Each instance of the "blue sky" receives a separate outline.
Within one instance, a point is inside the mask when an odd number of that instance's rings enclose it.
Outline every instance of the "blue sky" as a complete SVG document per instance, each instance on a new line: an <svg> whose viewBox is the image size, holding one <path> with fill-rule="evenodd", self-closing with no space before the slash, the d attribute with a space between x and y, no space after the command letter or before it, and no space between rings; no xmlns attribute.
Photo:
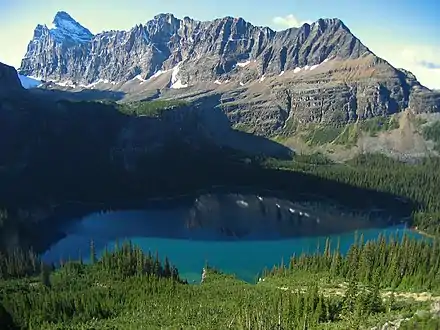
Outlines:
<svg viewBox="0 0 440 330"><path fill-rule="evenodd" d="M39 0L0 0L0 61L18 67L37 23L49 24L58 10L66 11L82 24L95 33L111 29L127 29L151 19L157 13L170 12L181 18L187 16L201 20L206 20L226 16L239 16L256 25L270 26L275 29L281 29L316 20L322 17L339 17L363 43L378 55L389 61L393 66L405 68L413 72L421 82L429 87L440 89L440 0L281 0L160 0Z"/></svg>

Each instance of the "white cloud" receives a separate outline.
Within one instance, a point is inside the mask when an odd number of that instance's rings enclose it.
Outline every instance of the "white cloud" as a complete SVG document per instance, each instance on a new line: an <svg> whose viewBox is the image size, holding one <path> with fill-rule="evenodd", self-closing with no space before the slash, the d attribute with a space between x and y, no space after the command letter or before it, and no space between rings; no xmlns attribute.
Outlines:
<svg viewBox="0 0 440 330"><path fill-rule="evenodd" d="M402 40L395 42L388 40L381 39L376 37L372 37L364 43L379 56L383 58L396 68L403 68L413 73L420 83L431 89L440 89L440 59L437 54L440 54L440 47L436 45L432 45L426 44L422 45L414 44L405 44Z"/></svg>
<svg viewBox="0 0 440 330"><path fill-rule="evenodd" d="M413 46L411 47L405 47L401 53L402 58L403 58L407 61L429 69L440 69L440 58L437 56L440 52L440 47L418 46Z"/></svg>
<svg viewBox="0 0 440 330"><path fill-rule="evenodd" d="M402 48L400 52L391 57L390 55L390 61L391 63L395 62L395 65L411 71L421 83L432 89L440 89L440 60L436 54L440 54L440 47L423 45L407 45Z"/></svg>
<svg viewBox="0 0 440 330"><path fill-rule="evenodd" d="M302 21L296 18L293 14L289 14L288 16L282 17L278 16L273 18L272 22L276 25L280 27L285 28L299 27L306 23L311 23L311 21Z"/></svg>

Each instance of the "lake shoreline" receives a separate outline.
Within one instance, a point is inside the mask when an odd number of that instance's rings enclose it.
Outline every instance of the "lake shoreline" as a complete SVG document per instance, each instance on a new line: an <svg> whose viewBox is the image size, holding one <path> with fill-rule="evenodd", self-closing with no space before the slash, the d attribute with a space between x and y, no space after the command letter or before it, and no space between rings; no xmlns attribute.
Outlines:
<svg viewBox="0 0 440 330"><path fill-rule="evenodd" d="M88 254L80 253L89 250L92 239L98 256L124 241L129 241L135 246L139 247L145 252L157 253L161 259L167 257L189 283L199 283L201 270L207 262L225 273L234 274L238 278L249 283L254 283L257 276L264 268L269 269L283 260L289 260L293 255L312 254L319 250L323 252L328 238L334 249L336 241L342 255L346 253L355 240L356 232L363 235L365 240L375 240L381 235L388 237L396 235L401 238L405 235L417 239L426 239L422 235L411 229L402 225L385 228L367 228L329 235L293 237L286 239L215 241L158 237L147 237L140 235L139 229L133 230L142 220L138 220L132 217L113 217L113 219L106 214L95 219L88 219L88 224L78 224L76 229L71 228L70 233L61 240L42 253L43 261L56 264L59 260L76 259L81 255L84 262L89 262ZM121 222L119 218L124 220L123 226L113 227Z"/></svg>

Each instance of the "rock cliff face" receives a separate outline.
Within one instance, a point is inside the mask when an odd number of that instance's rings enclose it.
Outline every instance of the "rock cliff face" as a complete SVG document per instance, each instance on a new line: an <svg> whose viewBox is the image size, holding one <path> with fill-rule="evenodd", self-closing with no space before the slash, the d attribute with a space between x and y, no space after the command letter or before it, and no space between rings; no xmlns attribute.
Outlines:
<svg viewBox="0 0 440 330"><path fill-rule="evenodd" d="M277 32L265 27L254 26L241 18L227 17L205 22L196 21L188 17L179 20L171 14L160 14L144 24L137 25L128 31L108 31L94 35L64 12L58 12L54 19L54 28L37 25L20 68L20 73L32 76L76 89L90 88L120 90L130 97L150 95L185 98L196 98L207 93L220 95L219 104L232 123L245 125L257 133L269 135L282 131L289 119L299 123L326 123L345 122L398 112L409 107L415 112L438 112L440 108L440 93L431 91L421 85L412 74L403 70L397 70L363 45L339 19L320 19L312 24Z"/></svg>
<svg viewBox="0 0 440 330"><path fill-rule="evenodd" d="M320 20L311 25L306 24L301 29L292 29L276 33L268 28L255 27L241 18L228 17L208 22L199 22L186 17L182 21L169 14L158 15L144 25L140 24L128 31L111 31L98 34L94 36L66 13L58 12L54 19L54 27L50 29L41 25L37 26L20 69L22 73L55 80L70 80L74 83L92 83L100 79L115 82L124 82L137 76L141 79L150 78L160 70L175 68L177 64L181 63L175 78L183 84L203 80L213 80L227 74L233 74L234 68L247 66L252 63L257 63L248 75L241 75L244 81L266 74L292 70L298 67L317 65L329 57L356 58L369 53L368 49L359 42L342 22L336 19Z"/></svg>

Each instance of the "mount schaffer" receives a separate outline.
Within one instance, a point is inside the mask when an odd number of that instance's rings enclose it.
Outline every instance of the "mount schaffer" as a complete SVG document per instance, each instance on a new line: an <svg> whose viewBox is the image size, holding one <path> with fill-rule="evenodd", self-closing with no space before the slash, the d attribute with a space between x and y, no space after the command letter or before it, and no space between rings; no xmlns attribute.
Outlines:
<svg viewBox="0 0 440 330"><path fill-rule="evenodd" d="M258 134L269 135L281 132L289 120L299 123L345 123L371 117L396 113L409 108L413 113L440 112L440 94L422 86L410 72L395 68L363 45L339 19L320 19L316 22L278 32L266 27L256 27L241 18L229 17L203 22L186 17L181 21L171 14L160 14L144 24L137 25L128 31L107 31L94 35L65 12L57 12L52 27L37 25L19 69L20 74L40 78L48 86L63 86L73 90L90 89L107 89L124 91L127 99L141 99L147 97L168 97L192 99L215 95L216 105L209 101L209 106L220 105L232 123L245 125Z"/></svg>

